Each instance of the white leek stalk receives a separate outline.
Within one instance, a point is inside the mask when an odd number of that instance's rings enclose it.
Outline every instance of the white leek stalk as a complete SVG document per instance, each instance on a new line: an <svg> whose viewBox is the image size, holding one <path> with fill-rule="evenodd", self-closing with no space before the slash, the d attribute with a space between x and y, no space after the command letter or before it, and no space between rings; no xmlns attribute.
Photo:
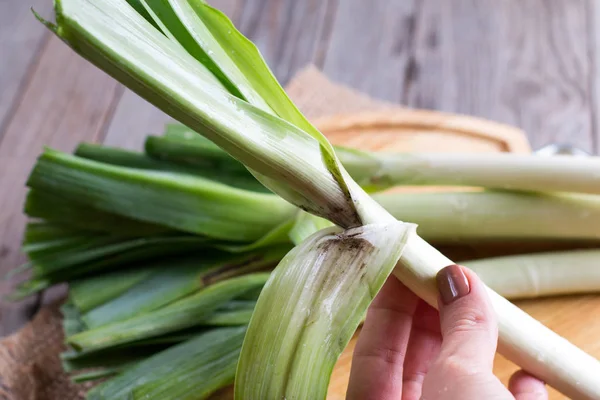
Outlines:
<svg viewBox="0 0 600 400"><path fill-rule="evenodd" d="M600 199L594 195L557 193L553 194L495 191L475 191L471 192L451 192L374 194L373 198L396 218L412 222L419 226L417 231L420 236L438 243L493 241L512 239L525 240L596 240L600 238Z"/></svg>
<svg viewBox="0 0 600 400"><path fill-rule="evenodd" d="M590 250L579 250L498 257L471 261L461 263L474 271L489 287L506 298L515 299L534 298L546 296L600 292L600 250L592 249Z"/></svg>
<svg viewBox="0 0 600 400"><path fill-rule="evenodd" d="M191 128L202 133L247 166L270 189L296 205L334 222L344 228L373 224L381 228L395 223L395 219L365 193L339 164L331 146L322 135L294 113L294 108L281 103L284 111L272 109L277 100L271 93L260 93L270 109L248 97L244 100L228 91L212 73L170 36L161 33L123 0L59 0L56 5L58 27L51 26L60 37L82 55ZM490 295L499 320L501 349L507 357L569 396L575 398L600 398L600 363L526 314L490 289ZM235 87L260 86L260 80L237 79L235 74L226 74L230 63L220 58L235 52L235 67L245 76L260 76L268 81L272 78L258 52L243 41L230 23L201 1L190 1L197 17L179 18L189 31L202 30L209 36L196 41L217 66L228 66L221 70ZM416 293L432 305L437 305L436 272L453 263L414 233L409 238L394 274ZM275 361L267 352L266 358L251 358L254 353L242 352L238 376L243 376L247 372L242 366L258 371ZM278 301L289 294L290 285L274 278L260 296L273 296ZM260 391L250 393L280 393L281 388L269 386L280 384L280 380L261 380L243 379L244 384L260 385ZM342 342L333 337L322 343L335 359L342 351ZM310 363L314 348L299 346L295 348L297 359ZM246 340L250 340L271 327L251 322ZM296 382L295 368L282 372L288 374L286 383ZM320 272L321 264L303 265L313 274ZM356 315L364 312L370 301L357 303ZM169 4L175 12L184 0L168 0ZM333 316L346 312L344 307L330 310ZM391 258L397 249L380 249ZM226 48L225 52L210 50L212 45ZM237 393L246 393L246 388L240 387ZM299 382L308 387L312 382ZM230 31L231 40L223 31ZM303 329L289 325L288 329ZM336 318L329 320L334 327Z"/></svg>
<svg viewBox="0 0 600 400"><path fill-rule="evenodd" d="M532 155L501 153L483 154L433 153L412 153L408 154L372 153L342 149L337 152L344 165L361 186L378 188L399 185L431 185L474 186L498 189L549 192L570 192L600 194L600 157L575 157L563 155L548 157Z"/></svg>
<svg viewBox="0 0 600 400"><path fill-rule="evenodd" d="M355 181L369 191L379 191L393 186L408 185L468 186L525 191L548 192L566 192L600 194L600 157L575 158L570 156L560 156L546 157L533 155L506 153L470 153L466 154L454 153L403 153L371 152L339 146L334 146L338 158ZM179 152L186 146L178 147L168 140L177 139L191 142L204 141L194 138L197 133L185 125L171 124L166 127L165 135L171 137L150 137L147 142L150 152L155 156L163 156L177 160L185 156ZM196 151L196 156L201 158L206 156L200 151ZM167 152L160 155L159 150ZM227 156L222 152L223 158Z"/></svg>

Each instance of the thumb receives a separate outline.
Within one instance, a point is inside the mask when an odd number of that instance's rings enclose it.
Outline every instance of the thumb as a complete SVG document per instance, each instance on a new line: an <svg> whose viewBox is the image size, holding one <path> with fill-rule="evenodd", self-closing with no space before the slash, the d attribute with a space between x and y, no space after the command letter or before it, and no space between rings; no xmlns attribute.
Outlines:
<svg viewBox="0 0 600 400"><path fill-rule="evenodd" d="M436 278L440 295L438 301L439 305L441 329L443 339L440 351L440 360L448 360L469 369L492 368L498 337L498 330L496 316L486 291L486 287L475 273L464 267L456 265L451 265L439 271Z"/></svg>

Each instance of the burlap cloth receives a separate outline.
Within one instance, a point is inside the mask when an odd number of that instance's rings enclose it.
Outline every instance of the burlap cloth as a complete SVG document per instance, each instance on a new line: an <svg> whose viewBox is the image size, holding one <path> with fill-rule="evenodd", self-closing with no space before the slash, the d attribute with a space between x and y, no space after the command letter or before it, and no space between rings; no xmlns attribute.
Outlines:
<svg viewBox="0 0 600 400"><path fill-rule="evenodd" d="M91 384L77 385L72 383L62 370L58 355L65 349L61 324L61 315L58 309L59 304L42 308L30 323L18 332L0 341L0 400L76 400L83 399ZM377 101L346 87L331 82L315 68L309 66L297 74L286 88L291 97L309 119L314 119L330 115L351 113L368 110L390 109L397 107L385 102Z"/></svg>

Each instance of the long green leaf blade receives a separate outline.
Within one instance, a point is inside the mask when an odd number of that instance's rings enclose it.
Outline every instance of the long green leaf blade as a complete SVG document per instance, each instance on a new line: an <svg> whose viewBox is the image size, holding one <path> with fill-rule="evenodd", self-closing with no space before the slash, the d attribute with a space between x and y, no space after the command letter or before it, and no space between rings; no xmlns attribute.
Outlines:
<svg viewBox="0 0 600 400"><path fill-rule="evenodd" d="M148 155L122 149L93 144L84 143L79 145L75 152L77 156L114 165L142 169L187 174L213 180L233 187L261 192L269 192L246 168L221 150L219 154L224 162L215 163L212 159L207 161L208 156L216 153L212 150L210 154L206 151L202 153L183 157L187 162L170 162L173 158L170 151L166 157L161 156L166 153L163 145L159 144L162 148L152 152L148 151ZM181 146L181 140L168 140L174 144L168 143L167 148L174 147L176 152ZM146 142L146 147L154 148L149 142L154 137L150 136ZM228 156L225 160L222 154ZM182 159L177 157L177 161Z"/></svg>
<svg viewBox="0 0 600 400"><path fill-rule="evenodd" d="M213 247L209 239L197 236L165 236L133 238L121 238L107 235L92 239L83 239L74 246L63 247L56 249L52 248L34 253L26 252L32 262L36 277L48 277L55 281L68 280L94 272L102 270L106 271L121 266L140 262L161 256L190 253Z"/></svg>
<svg viewBox="0 0 600 400"><path fill-rule="evenodd" d="M153 269L151 268L138 268L129 270L122 270L114 272L97 275L87 278L76 280L69 283L69 296L71 300L81 313L85 313L90 310L97 307L118 296L123 293L136 284L149 276Z"/></svg>
<svg viewBox="0 0 600 400"><path fill-rule="evenodd" d="M154 272L130 288L123 294L86 313L81 317L91 329L107 324L147 313L160 308L205 287L225 279L244 274L261 270L274 266L283 256L288 247L281 248L241 255L231 254L209 254L203 257L191 257L180 260L166 259L154 266Z"/></svg>
<svg viewBox="0 0 600 400"><path fill-rule="evenodd" d="M202 319L209 315L222 304L251 289L262 286L269 277L269 273L256 273L226 280L212 285L201 291L155 311L125 320L106 325L96 329L86 331L67 338L67 343L80 350L97 350L161 335L194 326L202 323Z"/></svg>
<svg viewBox="0 0 600 400"><path fill-rule="evenodd" d="M47 149L40 157L28 180L28 186L74 200L94 208L135 219L189 232L227 240L242 241L251 241L259 238L294 213L295 208L270 195L237 189L198 177L154 171L145 171L100 163Z"/></svg>
<svg viewBox="0 0 600 400"><path fill-rule="evenodd" d="M67 302L61 306L61 312L63 316L63 322L62 320L64 335L73 335L88 329L84 322L81 318L81 314L75 305L69 302Z"/></svg>
<svg viewBox="0 0 600 400"><path fill-rule="evenodd" d="M414 225L397 222L392 224L368 225L341 232L336 228L328 228L318 232L288 253L276 269L261 293L245 339L236 377L235 399L246 400L263 399L321 399L325 397L330 375L334 365L361 321L368 306L396 264L409 238L414 232Z"/></svg>
<svg viewBox="0 0 600 400"><path fill-rule="evenodd" d="M245 326L236 328L219 328L200 335L191 340L157 354L140 363L116 377L94 388L88 395L88 400L126 400L140 398L156 398L165 399L170 398L183 399L191 397L195 399L204 399L213 392L233 381L237 360L245 332Z"/></svg>
<svg viewBox="0 0 600 400"><path fill-rule="evenodd" d="M48 193L44 191L30 190L27 195L24 208L25 213L32 218L40 218L47 221L66 225L83 230L103 232L124 236L141 236L167 232L169 228L128 218L118 215L89 207L75 201L68 200L61 196Z"/></svg>

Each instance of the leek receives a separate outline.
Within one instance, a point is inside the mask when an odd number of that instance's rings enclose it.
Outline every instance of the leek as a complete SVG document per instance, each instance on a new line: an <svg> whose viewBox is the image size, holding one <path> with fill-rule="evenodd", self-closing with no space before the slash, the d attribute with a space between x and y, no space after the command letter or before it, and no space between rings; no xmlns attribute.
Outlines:
<svg viewBox="0 0 600 400"><path fill-rule="evenodd" d="M226 240L251 241L259 238L294 212L294 208L269 195L237 189L205 179L188 175L154 171L147 171L110 165L50 150L46 150L39 158L28 180L28 187L70 199L99 210L188 232ZM174 192L178 193L177 202L169 195Z"/></svg>
<svg viewBox="0 0 600 400"><path fill-rule="evenodd" d="M421 237L439 243L453 243L463 241L495 241L508 239L533 240L547 239L570 240L597 240L600 236L600 231L595 227L600 226L600 200L594 196L568 194L532 193L519 193L503 191L472 192L376 194L372 197L395 217L418 224L418 232ZM182 125L169 125L163 137L147 137L146 150L150 156L166 158L176 162L183 162L188 159L200 162L207 157L204 148L209 148L213 158L219 157L223 164L229 159L228 163L242 165L221 150L216 150L214 145L210 146L192 130ZM352 162L352 156L363 152L342 148L341 160L347 168ZM360 171L365 172L364 168L352 167L356 172L349 171L354 178ZM366 187L373 187L372 183L366 182ZM375 152L371 157L379 157ZM395 184L402 182L389 182Z"/></svg>
<svg viewBox="0 0 600 400"><path fill-rule="evenodd" d="M386 280L389 273L394 267L414 229L412 225L395 222L388 225L368 225L341 232L336 228L328 228L317 232L287 254L272 275L260 296L249 326L250 331L245 339L236 377L235 397L245 399L324 398L332 370L339 356L353 335L363 317L367 306ZM275 285L285 285L290 289L284 298L271 288ZM256 369L255 360L272 360ZM262 334L249 334L259 326Z"/></svg>
<svg viewBox="0 0 600 400"><path fill-rule="evenodd" d="M600 250L595 249L583 250L560 251L497 257L466 261L461 263L476 272L483 282L499 294L510 300L570 294L600 293L600 269L596 268L600 260ZM300 244L311 235L332 224L327 221L307 213L300 213L296 219L295 224L290 233L290 237L295 244Z"/></svg>
<svg viewBox="0 0 600 400"><path fill-rule="evenodd" d="M79 350L100 350L157 336L198 325L223 303L236 297L248 290L264 285L269 275L268 273L256 273L232 278L215 284L157 310L112 323L93 329L84 331L67 338L67 343Z"/></svg>
<svg viewBox="0 0 600 400"><path fill-rule="evenodd" d="M86 324L82 321L80 312L77 307L72 304L68 302L61 306L61 312L63 316L63 330L66 335L73 335L83 331L87 329Z"/></svg>
<svg viewBox="0 0 600 400"><path fill-rule="evenodd" d="M178 136L171 135L169 136L147 136L144 146L145 153L152 159L169 161L175 165L183 165L189 168L207 168L211 170L223 171L227 171L245 176L250 179L255 179L242 164L237 161L211 142L204 140L196 140L184 139ZM202 137L196 134L200 139Z"/></svg>
<svg viewBox="0 0 600 400"><path fill-rule="evenodd" d="M165 350L165 345L155 345L153 346L130 346L126 348L117 348L101 352L78 352L71 350L62 353L60 357L63 369L66 372L72 373L76 371L88 370L94 368L110 369L112 371L121 370L134 363L138 362L159 352Z"/></svg>
<svg viewBox="0 0 600 400"><path fill-rule="evenodd" d="M371 154L359 155L353 154L344 164L351 174L356 171L357 182L363 186L425 185L476 186L499 189L546 192L563 192L600 194L600 157L573 157L562 155L549 157L503 153L477 154L438 153L434 154L417 153L403 154ZM374 158L377 165L365 177L365 172L374 162ZM339 156L344 160L344 151Z"/></svg>
<svg viewBox="0 0 600 400"><path fill-rule="evenodd" d="M129 288L125 293L112 299L82 315L82 319L91 329L107 324L150 312L221 280L232 277L256 271L274 267L288 248L287 246L279 249L274 249L242 255L221 255L204 257L200 260L196 257L179 260L167 260L154 267L153 273Z"/></svg>
<svg viewBox="0 0 600 400"><path fill-rule="evenodd" d="M481 191L477 192L415 193L376 194L372 197L394 216L418 224L418 234L426 239L440 243L519 240L569 240L598 241L600 235L600 198L590 195L554 193L520 193L500 191Z"/></svg>
<svg viewBox="0 0 600 400"><path fill-rule="evenodd" d="M92 389L88 394L88 400L111 399L109 400L126 399L153 398L168 399L206 399L210 394L233 381L237 360L245 332L245 327L238 328L219 328L200 335L195 338L157 354L141 362L114 378Z"/></svg>
<svg viewBox="0 0 600 400"><path fill-rule="evenodd" d="M335 146L336 153L344 167L357 183L370 191L381 190L400 185L470 186L494 189L545 192L563 192L600 194L598 182L600 178L600 157L575 158L567 156L546 157L533 155L502 153L479 154L439 153L399 153L372 152ZM163 137L149 136L146 142L146 153L151 156L180 163L193 159L197 164L210 157L203 149L207 146L201 141L190 139L195 132L182 124L177 128L170 124ZM229 158L230 166L241 165L221 150L211 149L210 158L219 158L222 164Z"/></svg>
<svg viewBox="0 0 600 400"><path fill-rule="evenodd" d="M545 296L588 293L600 293L600 268L598 268L600 257L600 250L590 249L592 250L577 250L561 252L549 252L536 254L508 256L469 261L462 263L477 273L480 278L494 290L505 297L512 299L535 298Z"/></svg>
<svg viewBox="0 0 600 400"><path fill-rule="evenodd" d="M80 382L99 379L125 372L137 364L155 355L160 355L177 344L188 341L209 330L206 326L201 329L190 329L150 339L127 344L123 346L119 346L106 350L86 352L78 352L70 350L61 354L62 365L65 372L70 372L73 382ZM212 316L204 320L205 324L214 327L240 326L248 324L255 302L251 301L243 302L233 300L218 309ZM207 341L206 345L215 345L208 336L201 341ZM241 339L236 346L238 353L242 346ZM222 372L223 368L215 365L216 373ZM178 368L176 361L172 368ZM181 382L186 385L191 382ZM235 369L229 374L233 375ZM91 368L94 371L88 372Z"/></svg>
<svg viewBox="0 0 600 400"><path fill-rule="evenodd" d="M130 151L93 144L84 143L79 145L75 152L77 156L114 165L141 169L180 173L193 175L216 181L233 187L260 192L269 191L261 184L240 164L227 155L225 162L211 161L200 163L177 163L161 160L160 157L152 158L147 155ZM220 154L226 154L220 150Z"/></svg>
<svg viewBox="0 0 600 400"><path fill-rule="evenodd" d="M426 239L440 243L512 240L566 240L597 241L600 236L600 200L593 195L533 193L520 193L501 191L472 192L408 193L376 194L372 197L396 218L417 223L419 235ZM145 225L132 219L135 213L123 207L119 211L121 217L105 212L101 213L88 205L91 214L80 213L79 223L89 218L104 222L103 230L113 229L116 234L122 225L126 231L143 231ZM56 220L51 217L66 207L81 208L81 203L64 201L64 205L55 212L51 211L54 203L50 202L50 207L43 207L43 203L54 196L34 190L28 195L41 198L37 209L45 211L28 214L32 217L50 215L50 220ZM185 186L170 187L169 207L183 203L189 195ZM243 190L236 190L236 210L245 209L246 198L252 199L253 193ZM274 195L261 194L263 199L268 199L267 205L277 205L275 209L287 209L289 204ZM94 146L96 158L110 162L114 149ZM276 229L277 224L284 224L294 214L291 210L278 217L270 213L272 230ZM212 181L198 180L194 195L199 198L205 190L210 190L215 186ZM144 177L144 181L160 185L152 171L139 171ZM189 219L197 218L195 208L189 207L178 211L189 212ZM147 234L167 228L159 225L150 225ZM137 158L140 154L127 151L127 157ZM127 187L132 191L136 188L136 183L132 181ZM262 211L265 218L266 206ZM264 230L262 235L267 235L268 231ZM213 206L208 201L206 207ZM262 246L258 242L255 247Z"/></svg>
<svg viewBox="0 0 600 400"><path fill-rule="evenodd" d="M69 295L71 300L80 312L84 313L105 303L115 297L119 296L138 283L144 280L153 272L153 268L137 268L129 270L121 270L72 281L69 284Z"/></svg>
<svg viewBox="0 0 600 400"><path fill-rule="evenodd" d="M57 26L48 25L67 43L82 55L170 114L217 144L245 165L265 186L297 206L329 220L346 229L363 225L376 226L377 235L385 236L385 228L396 223L395 219L365 193L341 166L332 147L322 135L305 120L281 90L260 56L224 16L200 1L170 0L168 4L193 38L219 69L237 89L242 98L229 91L210 70L171 37L162 33L122 0L59 0L56 7ZM490 297L498 316L501 353L570 397L591 398L600 397L600 363L551 331L490 289ZM336 318L348 312L348 305L319 311L313 318L328 322L314 330L310 329L302 341L288 344L307 343L294 349L292 361L287 357L281 362L302 363L279 373L286 374L279 379L264 379L263 368L278 361L277 354L245 345L238 368L236 393L279 393L286 391L302 394L301 387L322 395L326 378L310 376L312 352L331 361L340 355L346 332ZM396 248L377 249L388 262L398 255L400 260L393 273L415 293L432 305L437 305L436 272L452 262L415 234L408 237L401 256ZM259 298L255 315L259 316L266 312L265 307L275 307L278 314L286 303L280 301L297 287L297 282L272 279ZM249 344L265 334L272 335L273 329L271 322L262 326L254 322L254 315L245 339ZM94 347L107 345L100 337L81 337L86 332L71 337L72 344ZM375 290L356 303L352 315L363 315L377 289L373 284ZM293 264L298 269L306 268L318 275L318 267L331 268L329 263L311 265L298 258ZM311 342L328 329L339 335L331 342ZM303 328L290 320L286 335L301 333ZM317 380L318 387L312 388L311 382L302 382L303 377ZM345 283L353 271L339 271ZM320 249L309 246L311 257ZM277 299L269 304L260 301L264 298ZM382 273L382 282L391 268ZM234 33L229 36L222 34L230 30ZM234 50L236 59L229 58Z"/></svg>
<svg viewBox="0 0 600 400"><path fill-rule="evenodd" d="M76 201L69 201L63 197L34 189L28 192L23 210L29 217L43 219L47 221L85 230L116 234L123 236L138 236L156 234L168 232L169 228L139 221L86 206ZM116 225L120 229L115 229Z"/></svg>
<svg viewBox="0 0 600 400"><path fill-rule="evenodd" d="M79 373L71 376L71 381L74 383L82 383L96 380L109 377L118 373L120 369L118 368L102 368L102 369L86 372Z"/></svg>
<svg viewBox="0 0 600 400"><path fill-rule="evenodd" d="M119 266L149 259L160 255L162 256L195 252L205 249L204 251L216 251L210 249L210 243L206 238L195 236L168 236L129 238L125 240L121 238L108 235L92 238L87 238L84 235L74 244L61 242L60 246L47 243L37 243L23 246L23 250L28 256L32 264L33 273L35 278L47 278L53 281L58 282L67 278L71 279L97 271L114 269Z"/></svg>
<svg viewBox="0 0 600 400"><path fill-rule="evenodd" d="M232 300L216 310L215 312L204 319L203 321L206 325L215 326L224 326L247 325L250 321L254 309L256 305L256 301L240 301Z"/></svg>

